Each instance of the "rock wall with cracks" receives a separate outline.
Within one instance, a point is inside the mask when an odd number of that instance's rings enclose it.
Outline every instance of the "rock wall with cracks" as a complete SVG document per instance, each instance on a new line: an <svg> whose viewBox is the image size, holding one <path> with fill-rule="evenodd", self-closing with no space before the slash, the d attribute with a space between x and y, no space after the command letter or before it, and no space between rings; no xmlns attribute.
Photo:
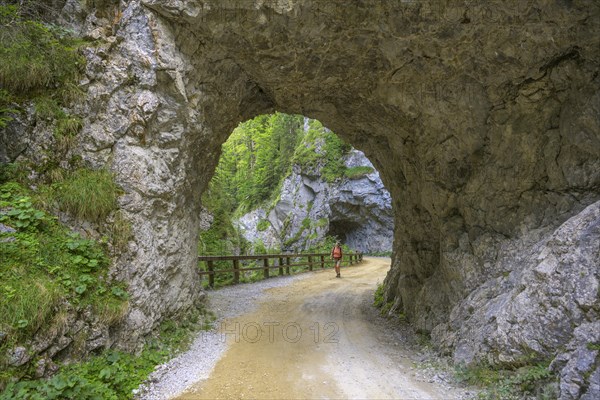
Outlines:
<svg viewBox="0 0 600 400"><path fill-rule="evenodd" d="M302 1L135 0L121 3L121 18L112 22L86 15L86 35L105 37L104 44L87 51L87 116L81 139L84 158L95 166L109 165L126 191L119 204L134 225L135 239L116 264L115 274L131 283L132 309L122 329L121 346L131 347L162 318L183 311L202 297L194 270L200 197L217 163L221 145L239 121L276 110L316 118L367 155L379 172L393 199L395 214L394 257L385 284L386 296L420 328L434 333L435 343L461 361L478 361L491 351L490 363L518 364L526 356L543 357L582 336L586 329L544 327L540 332L528 317L512 324L495 323L496 339L474 334L469 329L487 329L501 317L500 311L470 313L469 299L480 298L486 304L499 293L515 292L501 298L505 307L518 304L531 282L524 277L562 242L569 244L558 251L576 255L583 241L568 241L565 225L575 217L588 222L580 226L593 239L587 263L577 263L577 257L556 258L557 268L543 267L541 274L564 272L566 281L585 274L588 290L598 283L597 216L591 219L587 207L600 199L600 5L593 1L380 2ZM553 294L552 310L559 319L580 310L584 316L573 321L598 321L598 295L589 303L558 302L567 286L539 284L536 290ZM584 382L577 388L560 392L565 399L588 391ZM530 296L527 301L537 304L546 297ZM460 328L460 322L470 318L470 324Z"/></svg>
<svg viewBox="0 0 600 400"><path fill-rule="evenodd" d="M370 173L352 178L343 177L332 182L328 182L321 177L321 166L309 167L294 164L290 173L284 180L274 202L267 207L256 209L243 215L233 222L245 239L252 243L259 241L267 248L296 252L303 251L322 244L326 236L333 236L354 250L366 253L391 252L393 237L393 218L390 193L385 189L377 171L373 170ZM348 168L360 166L372 168L373 166L361 151L353 150L343 157L344 165ZM267 228L262 230L258 228L261 221L268 222Z"/></svg>

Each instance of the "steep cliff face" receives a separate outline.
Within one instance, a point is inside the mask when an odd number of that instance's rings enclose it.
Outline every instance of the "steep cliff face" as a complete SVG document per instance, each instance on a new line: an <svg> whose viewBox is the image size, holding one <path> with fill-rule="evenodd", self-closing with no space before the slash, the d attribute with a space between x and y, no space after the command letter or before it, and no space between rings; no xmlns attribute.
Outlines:
<svg viewBox="0 0 600 400"><path fill-rule="evenodd" d="M324 180L318 171L306 171L296 164L292 173L284 179L278 199L270 210L259 208L241 217L237 222L238 226L245 238L251 242L262 241L267 247L288 250L304 250L322 242L325 235L334 236L351 247L363 252L382 252L391 251L393 236L393 216L391 206L391 198L374 168L369 173L352 178L342 177L331 183ZM367 167L372 168L372 165L362 152L354 150L343 159L346 168Z"/></svg>
<svg viewBox="0 0 600 400"><path fill-rule="evenodd" d="M598 219L587 207L600 199L600 5L594 1L534 1L510 3L498 0L468 4L438 1L357 3L351 7L335 1L233 2L186 0L135 0L124 3L118 19L108 20L86 15L85 34L105 39L98 47L88 49L84 127L80 138L82 158L96 167L110 166L127 193L120 199L120 207L133 224L135 238L116 264L115 274L131 283L132 307L119 343L132 346L162 318L184 310L202 296L195 271L198 201L217 163L220 146L239 121L276 110L316 118L364 153L374 164L393 199L395 226L393 263L385 284L387 297L422 329L433 331L436 342L460 360L481 360L489 349L492 363L517 364L525 356L543 357L560 349L576 354L590 329L581 328L598 320L599 297L552 306L552 301L580 285L578 276L586 277L585 291L598 283ZM597 362L575 377L561 372L576 388L560 392L565 400L587 390L586 379L597 374ZM581 327L540 323L541 318L517 318L522 309L556 312L553 321L572 320ZM486 314L468 305L501 301L502 306ZM578 241L567 237L572 221L583 220ZM469 329L494 329L491 341ZM597 351L581 352L597 361ZM580 253L588 262L574 262ZM459 326L467 318L474 318L473 323Z"/></svg>

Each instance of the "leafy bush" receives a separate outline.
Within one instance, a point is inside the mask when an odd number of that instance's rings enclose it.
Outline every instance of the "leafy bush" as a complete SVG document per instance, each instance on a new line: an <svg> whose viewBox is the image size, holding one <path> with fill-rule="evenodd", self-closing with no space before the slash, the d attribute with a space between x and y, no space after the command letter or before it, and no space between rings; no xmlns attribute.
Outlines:
<svg viewBox="0 0 600 400"><path fill-rule="evenodd" d="M119 189L114 181L113 175L109 172L105 170L96 170L80 169L71 174L66 180L55 185L52 196L57 202L60 209L71 214L81 220L99 221L103 220L109 213L117 208L117 198L119 194Z"/></svg>

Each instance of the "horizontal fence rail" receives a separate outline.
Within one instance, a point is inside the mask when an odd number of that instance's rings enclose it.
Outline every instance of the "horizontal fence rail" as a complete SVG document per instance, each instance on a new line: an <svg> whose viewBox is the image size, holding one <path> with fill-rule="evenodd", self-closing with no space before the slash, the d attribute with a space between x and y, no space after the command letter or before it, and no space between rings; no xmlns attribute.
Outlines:
<svg viewBox="0 0 600 400"><path fill-rule="evenodd" d="M228 274L233 273L233 284L239 283L241 274L248 272L263 270L263 278L270 278L270 270L274 269L278 269L278 275L290 275L292 267L308 267L308 271L313 271L315 266L323 270L329 261L330 253L312 253L310 254L277 254L255 255L221 256L199 256L198 260L205 263L206 267L206 271L200 271L200 276L208 275L209 287L214 288L216 274ZM344 258L349 265L362 262L363 257L362 253L349 253L344 255ZM231 261L233 267L228 269L215 269L215 262L220 262L223 261ZM262 265L253 267L242 265L246 261L253 261L257 264Z"/></svg>

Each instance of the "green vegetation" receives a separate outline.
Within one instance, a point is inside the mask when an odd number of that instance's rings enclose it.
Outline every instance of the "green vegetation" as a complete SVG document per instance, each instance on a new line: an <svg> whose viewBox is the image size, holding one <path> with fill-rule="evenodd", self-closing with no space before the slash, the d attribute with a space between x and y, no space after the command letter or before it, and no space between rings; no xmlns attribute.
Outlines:
<svg viewBox="0 0 600 400"><path fill-rule="evenodd" d="M213 196L218 195L224 208L230 213L237 211L241 213L253 209L271 199L281 181L291 168L292 155L302 136L303 116L276 113L271 115L262 115L239 125L233 132L228 140L222 147L222 153L219 164L210 185L209 190Z"/></svg>
<svg viewBox="0 0 600 400"><path fill-rule="evenodd" d="M19 167L14 164L0 167L0 222L6 231L0 234L0 329L6 336L0 345L0 389L6 388L0 396L2 400L23 399L132 399L132 390L138 386L158 364L164 362L187 343L191 333L199 328L208 328L213 317L197 312L178 324L169 321L163 324L158 337L149 341L139 356L111 350L80 363L62 366L57 374L47 380L33 380L37 358L20 367L9 367L7 350L23 344L37 332L62 328L67 322L67 310L72 307L75 312L91 311L110 327L124 316L128 306L126 287L117 282L111 282L107 276L109 261L104 247L90 239L84 238L58 223L57 219L34 205L47 203L45 197L53 195L53 189L41 185L36 192L14 181L21 177ZM121 214L116 212L112 229L109 233L114 243L125 243L131 234L131 228ZM93 176L100 176L99 181L106 183L107 172L95 175L89 171L81 171L65 181L89 180Z"/></svg>
<svg viewBox="0 0 600 400"><path fill-rule="evenodd" d="M549 368L549 362L526 365L513 370L497 369L486 366L460 367L456 367L456 376L459 381L485 388L478 397L483 400L516 400L533 396L538 399L554 399L558 397L556 381L556 376Z"/></svg>
<svg viewBox="0 0 600 400"><path fill-rule="evenodd" d="M203 205L213 214L214 220L209 230L200 234L199 254L230 254L251 250L230 222L233 216L242 214L257 207L275 203L283 180L290 172L292 163L298 163L302 168L312 171L317 167L327 181L331 181L344 176L345 167L341 159L351 148L330 131L326 129L316 120L310 120L308 124L309 129L304 133L304 116L276 113L271 115L262 115L239 125L222 148L222 155L214 176L202 199ZM267 220L260 220L257 227L260 232L266 230L270 225ZM288 247L296 243L302 232L289 239L282 246ZM302 230L311 229L311 220L302 221ZM325 219L316 223L315 227L324 227L329 222ZM308 203L308 211L312 207L312 203Z"/></svg>
<svg viewBox="0 0 600 400"><path fill-rule="evenodd" d="M309 120L309 128L302 140L301 144L297 147L293 158L293 162L301 166L305 172L316 172L320 170L321 175L325 181L332 182L344 176L346 168L342 159L352 148L352 147L341 140L334 133L327 129L317 120Z"/></svg>
<svg viewBox="0 0 600 400"><path fill-rule="evenodd" d="M311 253L325 253L330 254L335 244L338 240L336 237L326 236L320 243L307 249L306 252ZM342 244L341 247L343 251L343 254L347 254L354 251L348 246L346 244Z"/></svg>
<svg viewBox="0 0 600 400"><path fill-rule="evenodd" d="M9 383L5 391L0 396L0 400L27 400L92 399L117 400L133 398L132 390L138 387L154 369L155 365L165 362L188 345L193 333L201 329L209 329L214 319L213 315L198 312L191 315L178 325L170 321L162 324L157 337L150 340L139 355L135 355L113 350L109 350L84 362L64 366L58 373L48 380L23 380L17 383Z"/></svg>
<svg viewBox="0 0 600 400"><path fill-rule="evenodd" d="M48 213L34 206L37 194L15 182L0 183L0 223L9 228L6 232L0 234L0 283L0 331L5 332L7 337L0 347L0 366L5 365L6 350L29 338L40 329L45 329L65 323L65 302L78 309L91 308L101 319L110 324L118 321L127 310L127 293L122 285L108 280L107 273L109 260L101 246L92 240L84 238L61 225ZM0 374L0 385L11 376L18 376L24 372L20 369L9 369Z"/></svg>
<svg viewBox="0 0 600 400"><path fill-rule="evenodd" d="M259 231L263 231L267 230L270 226L270 222L268 220L264 219L263 219L259 221L257 225L257 230Z"/></svg>
<svg viewBox="0 0 600 400"><path fill-rule="evenodd" d="M358 179L363 177L373 172L374 170L373 168L366 166L357 166L355 167L347 168L344 172L344 176L350 179Z"/></svg>
<svg viewBox="0 0 600 400"><path fill-rule="evenodd" d="M28 19L21 14L18 4L0 6L0 24L3 28L0 32L0 82L4 88L13 93L34 93L74 83L84 65L84 59L77 51L81 43L62 27Z"/></svg>
<svg viewBox="0 0 600 400"><path fill-rule="evenodd" d="M80 169L69 175L67 179L54 185L52 195L61 210L69 213L80 220L101 221L112 211L116 209L117 205L116 201L119 194L119 190L114 181L112 174L105 170L96 170Z"/></svg>
<svg viewBox="0 0 600 400"><path fill-rule="evenodd" d="M85 59L77 52L82 42L64 28L41 21L37 18L41 13L35 13L36 5L34 1L23 1L9 0L0 5L0 86L4 89L0 90L0 129L12 119L11 115L19 111L16 105L38 97L47 97L51 92L51 98L57 106L67 103L78 95L77 80L85 65ZM77 122L71 119L69 123L63 122L59 130L72 131L76 128ZM41 111L41 115L48 116L48 109Z"/></svg>
<svg viewBox="0 0 600 400"><path fill-rule="evenodd" d="M600 351L600 343L595 343L589 342L586 347L590 350L595 351Z"/></svg>
<svg viewBox="0 0 600 400"><path fill-rule="evenodd" d="M214 194L215 187L203 196L203 205L210 210L213 217L213 220L209 229L200 233L199 238L198 253L204 255L222 255L233 254L238 250L243 251L248 249L248 245L241 234L235 228L232 223L231 215L219 200L222 197Z"/></svg>
<svg viewBox="0 0 600 400"><path fill-rule="evenodd" d="M263 205L275 203L283 179L290 173L292 164L296 163L308 173L320 173L327 182L346 176L345 171L352 177L372 171L370 167L358 167L347 170L341 158L352 149L317 120L308 121L308 131L304 132L304 116L276 113L271 115L262 115L239 125L223 145L220 161L208 190L203 197L203 203L214 213L216 207L229 215L239 215ZM259 230L267 229L266 221L259 221ZM309 203L308 210L313 206Z"/></svg>
<svg viewBox="0 0 600 400"><path fill-rule="evenodd" d="M120 251L124 250L132 237L133 233L131 224L128 220L124 218L122 211L115 212L115 216L110 229L110 234L111 242L115 250Z"/></svg>
<svg viewBox="0 0 600 400"><path fill-rule="evenodd" d="M390 318L397 315L398 320L403 322L406 321L406 315L402 312L398 311L392 315L390 315L390 311L394 303L393 299L387 302L386 303L384 295L385 290L383 284L378 284L374 294L374 300L373 304L376 308L380 308L380 315ZM424 338L423 334L419 334L418 338L420 340ZM427 345L424 341L421 345Z"/></svg>
<svg viewBox="0 0 600 400"><path fill-rule="evenodd" d="M379 308L383 307L385 303L384 294L384 288L383 284L378 284L376 290L374 294L374 301L373 305L378 308Z"/></svg>
<svg viewBox="0 0 600 400"><path fill-rule="evenodd" d="M343 156L352 148L315 120L308 120L308 130L304 132L305 120L302 116L277 113L270 115L263 115L240 124L223 145L221 157L214 176L202 198L202 203L214 217L209 230L200 232L199 253L203 255L220 255L252 253L257 254L282 252L281 248L268 249L260 241L249 245L233 225L232 218L261 206L269 208L277 202L283 180L289 174L294 163L298 165L307 173L321 174L324 179L330 182L346 176ZM326 227L329 222L325 217L316 222L306 218L301 223L301 230L281 244L282 248L329 253L335 242L336 238L327 238L317 248L306 249L306 243L298 243L305 233L309 241L317 237L316 229ZM229 285L233 280L233 273L215 275L215 287ZM259 270L239 277L242 282L262 279L263 273ZM270 226L270 221L263 219L257 223L257 231L266 231ZM232 268L231 262L214 262L215 270ZM290 218L283 222L282 237L289 231ZM349 171L350 176L367 173L365 168ZM313 203L298 205L310 212ZM200 268L205 268L204 263L200 263ZM244 267L255 267L250 263Z"/></svg>
<svg viewBox="0 0 600 400"><path fill-rule="evenodd" d="M329 222L328 218L321 218L315 223L315 227L323 227L328 226Z"/></svg>

